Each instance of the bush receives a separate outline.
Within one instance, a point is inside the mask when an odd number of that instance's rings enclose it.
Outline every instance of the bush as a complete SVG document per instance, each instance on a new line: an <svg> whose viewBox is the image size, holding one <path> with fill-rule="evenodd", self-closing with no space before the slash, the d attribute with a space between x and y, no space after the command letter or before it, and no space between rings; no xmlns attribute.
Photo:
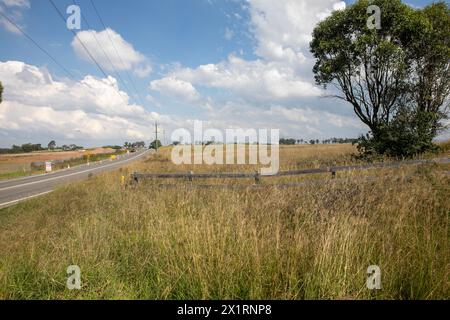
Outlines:
<svg viewBox="0 0 450 320"><path fill-rule="evenodd" d="M435 122L433 113L424 111L416 112L402 108L390 123L381 125L377 131L360 137L358 143L358 149L362 157L366 157L372 158L378 155L399 158L408 157L412 157L418 154L429 151L435 151L439 148L432 142L435 135L433 126Z"/></svg>

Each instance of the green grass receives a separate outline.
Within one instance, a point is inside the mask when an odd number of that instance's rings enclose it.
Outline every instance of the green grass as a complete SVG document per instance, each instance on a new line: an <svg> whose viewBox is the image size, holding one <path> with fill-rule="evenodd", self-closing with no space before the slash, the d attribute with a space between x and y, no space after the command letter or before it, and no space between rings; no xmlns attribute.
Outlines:
<svg viewBox="0 0 450 320"><path fill-rule="evenodd" d="M363 182L358 174L348 174L345 182L331 182L302 188L255 190L196 190L181 186L177 189L158 189L152 181L135 188L120 186L120 177L136 170L165 171L180 171L161 154L146 162L138 163L120 171L95 176L88 180L61 188L51 194L0 211L0 298L9 299L408 299L450 299L449 282L450 263L449 232L450 200L448 166L427 165L396 169L377 170L376 180ZM290 148L281 152L282 168L304 162L306 158L313 157L317 149L306 149L306 153L296 153ZM382 268L382 289L375 292L365 287L367 266L376 264ZM66 268L73 263L81 267L82 291L66 290ZM320 149L319 161L331 162L337 152ZM215 170L218 168L205 166L197 171Z"/></svg>
<svg viewBox="0 0 450 320"><path fill-rule="evenodd" d="M29 171L15 171L17 172L1 173L0 176L0 180L12 179L17 178L23 177L31 175L31 172Z"/></svg>

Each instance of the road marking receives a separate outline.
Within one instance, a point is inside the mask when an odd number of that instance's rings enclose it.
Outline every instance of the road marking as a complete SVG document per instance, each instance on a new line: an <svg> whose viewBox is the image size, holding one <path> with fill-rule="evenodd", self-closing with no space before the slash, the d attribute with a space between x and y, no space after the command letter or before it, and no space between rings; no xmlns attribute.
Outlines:
<svg viewBox="0 0 450 320"><path fill-rule="evenodd" d="M36 178L38 177L45 176L49 176L56 175L56 174L70 170L75 170L81 168L87 164L79 164L81 165L77 165L70 168L65 168L48 173L36 174L23 177L19 178L10 179L0 180L0 185L23 180ZM93 162L94 165L98 165L102 163L102 161L96 161L98 162ZM127 157L127 154L123 156ZM119 161L122 158L118 158Z"/></svg>
<svg viewBox="0 0 450 320"><path fill-rule="evenodd" d="M44 195L53 192L53 190L48 191L44 192L34 195L30 196L15 200L3 203L0 203L0 208L8 205L13 204L29 199Z"/></svg>
<svg viewBox="0 0 450 320"><path fill-rule="evenodd" d="M120 161L112 163L107 165L101 166L94 168L78 172L71 173L69 174L56 177L52 177L50 178L37 181L30 182L17 185L3 188L0 189L0 191L8 190L25 186L30 185L46 182L50 181L64 178L84 173L97 170L102 169L120 164L120 163L124 163L138 158L146 154L149 150L146 151L132 158L130 158Z"/></svg>

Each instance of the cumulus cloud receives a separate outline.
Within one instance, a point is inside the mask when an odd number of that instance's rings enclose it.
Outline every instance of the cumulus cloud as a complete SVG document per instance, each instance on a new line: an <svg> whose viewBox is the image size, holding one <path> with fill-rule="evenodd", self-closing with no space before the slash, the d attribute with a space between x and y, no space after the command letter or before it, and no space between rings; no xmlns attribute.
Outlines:
<svg viewBox="0 0 450 320"><path fill-rule="evenodd" d="M0 0L0 14L1 12L0 19L0 26L6 30L12 33L17 34L21 34L21 31L14 25L18 25L22 29L26 28L22 25L22 21L23 15L22 10L30 8L30 2L27 0ZM1 15L5 15L14 22L13 24ZM5 8L12 9L7 11Z"/></svg>
<svg viewBox="0 0 450 320"><path fill-rule="evenodd" d="M36 139L43 138L109 141L121 141L125 139L149 139L149 124L156 120L166 123L171 122L170 118L148 111L142 106L129 103L129 98L127 94L119 90L116 80L112 77L104 78L98 78L88 75L78 82L60 81L54 80L50 73L44 68L40 68L17 61L0 62L0 78L4 87L4 100L0 107L0 133L6 137L11 136L15 138L32 137Z"/></svg>
<svg viewBox="0 0 450 320"><path fill-rule="evenodd" d="M313 60L309 52L309 43L311 39L311 34L316 23L330 14L334 10L345 8L345 2L336 0L282 0L278 1L264 0L249 0L248 8L251 20L251 30L256 41L255 54L259 58L252 60L246 60L231 54L226 60L215 63L201 65L195 68L190 68L179 66L171 70L165 77L172 80L176 79L196 85L228 91L234 95L235 99L244 99L250 104L265 107L278 104L297 105L304 99L316 98L324 94L322 90L314 85L313 76L311 71Z"/></svg>
<svg viewBox="0 0 450 320"><path fill-rule="evenodd" d="M281 0L277 1L263 0L250 0L250 12L253 31L257 40L256 54L268 60L280 60L295 66L295 64L302 64L309 54L309 43L312 39L312 32L316 24L321 20L327 17L334 10L345 8L345 2L338 0Z"/></svg>
<svg viewBox="0 0 450 320"><path fill-rule="evenodd" d="M269 62L258 59L259 60L248 61L232 55L230 55L227 61L223 61L217 64L212 64L202 65L194 69L188 68L180 68L173 71L170 76L182 80L209 87L227 89L240 98L259 102L263 101L270 102L285 99L294 99L304 97L313 97L318 96L322 93L319 89L295 74L293 69L276 62Z"/></svg>
<svg viewBox="0 0 450 320"><path fill-rule="evenodd" d="M189 82L178 79L174 77L166 77L161 79L152 81L150 84L150 89L158 92L164 96L172 98L179 102L190 104L194 104L209 110L213 110L212 102L210 98L203 98L194 86Z"/></svg>
<svg viewBox="0 0 450 320"><path fill-rule="evenodd" d="M200 96L198 92L191 83L171 77L167 77L159 80L155 80L150 83L150 88L155 91L157 91L167 96L169 96L179 100L190 102L197 102Z"/></svg>
<svg viewBox="0 0 450 320"><path fill-rule="evenodd" d="M99 32L92 30L81 31L77 33L78 37L94 58L104 69L110 71L119 70L117 71L129 70L133 71L137 76L144 77L148 76L152 70L151 66L147 58L141 53L134 49L132 45L123 39L121 35L109 28ZM71 44L77 56L86 61L94 63L79 40L75 36Z"/></svg>
<svg viewBox="0 0 450 320"><path fill-rule="evenodd" d="M0 77L5 88L4 100L0 107L0 135L2 139L2 146L8 146L14 143L35 142L44 142L53 138L62 143L69 141L94 145L113 143L121 143L126 140L142 140L149 141L153 139L153 124L156 119L168 134L178 128L192 129L193 120L205 120L205 127L222 129L241 127L246 128L280 128L282 136L300 136L304 139L335 136L334 131L343 126L352 132L361 132L360 123L353 118L302 107L289 108L279 105L274 105L266 109L250 106L243 102L239 103L231 101L216 109L208 109L199 117L193 118L150 112L143 107L129 103L127 93L120 91L115 78L98 78L88 75L79 81L66 81L56 80L45 68L41 68L17 61L0 62ZM186 99L196 103L207 103L194 87L183 81L165 79L153 83L153 89L164 94L170 94L178 99Z"/></svg>

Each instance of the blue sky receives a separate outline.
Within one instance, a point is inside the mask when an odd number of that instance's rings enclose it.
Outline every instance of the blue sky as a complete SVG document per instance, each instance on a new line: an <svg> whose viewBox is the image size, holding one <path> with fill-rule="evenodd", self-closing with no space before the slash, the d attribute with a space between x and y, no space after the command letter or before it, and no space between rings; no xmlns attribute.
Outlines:
<svg viewBox="0 0 450 320"><path fill-rule="evenodd" d="M149 140L153 139L152 122L158 121L169 137L172 130L182 127L190 129L194 120L205 120L208 127L221 129L232 127L281 129L281 136L307 139L335 137L354 137L366 130L355 118L350 107L343 103L323 98L324 92L314 86L311 70L313 61L308 52L308 38L314 25L334 9L342 8L344 2L336 0L193 0L189 1L173 0L156 1L138 0L92 0L109 30L105 31L89 0L76 0L89 26L82 20L78 35L109 76L105 78L86 53L47 0L0 0L0 9L73 74L71 79L31 42L0 16L0 78L5 88L4 101L0 107L0 147L29 142L45 143L52 138L59 143L82 143L86 145L121 143L126 140ZM72 0L54 0L55 4L64 14ZM432 1L409 0L409 4L420 7ZM100 50L95 38L100 41L104 49ZM111 36L117 48L111 47Z"/></svg>

